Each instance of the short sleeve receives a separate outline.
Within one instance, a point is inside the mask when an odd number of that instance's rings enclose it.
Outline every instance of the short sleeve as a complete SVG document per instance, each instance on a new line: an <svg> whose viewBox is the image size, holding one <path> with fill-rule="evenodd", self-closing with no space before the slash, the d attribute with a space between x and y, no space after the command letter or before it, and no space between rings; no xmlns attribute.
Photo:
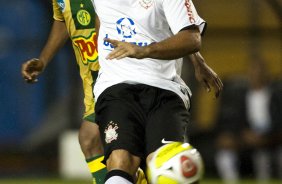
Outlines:
<svg viewBox="0 0 282 184"><path fill-rule="evenodd" d="M163 0L162 3L163 8L166 18L171 29L173 33L174 34L178 33L181 30L186 27L190 26L195 25L199 27L201 34L204 30L206 25L206 22L199 16L193 3L192 0Z"/></svg>
<svg viewBox="0 0 282 184"><path fill-rule="evenodd" d="M64 21L64 17L62 13L61 9L56 0L52 0L53 8L53 18L58 21Z"/></svg>

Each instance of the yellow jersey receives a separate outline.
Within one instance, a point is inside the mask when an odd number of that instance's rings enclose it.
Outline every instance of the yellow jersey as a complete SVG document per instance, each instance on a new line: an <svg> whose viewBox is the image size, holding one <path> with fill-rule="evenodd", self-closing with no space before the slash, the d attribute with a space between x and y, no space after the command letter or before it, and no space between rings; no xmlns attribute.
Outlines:
<svg viewBox="0 0 282 184"><path fill-rule="evenodd" d="M82 80L84 92L84 102L85 108L84 119L90 121L94 122L95 118L94 107L95 109L95 102L93 92L93 88L94 84L99 68L97 46L97 37L95 29L95 14L93 5L91 0L53 0L53 18L58 21L64 21L66 25L72 44L75 54L77 62L79 66L80 75Z"/></svg>

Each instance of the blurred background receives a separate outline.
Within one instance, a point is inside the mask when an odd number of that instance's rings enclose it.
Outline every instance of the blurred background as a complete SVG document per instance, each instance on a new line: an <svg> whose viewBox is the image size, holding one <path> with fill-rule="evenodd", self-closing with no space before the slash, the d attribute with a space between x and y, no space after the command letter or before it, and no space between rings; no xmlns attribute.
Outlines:
<svg viewBox="0 0 282 184"><path fill-rule="evenodd" d="M192 116L189 131L190 142L199 150L204 158L207 178L219 178L226 182L239 180L243 178L257 179L259 181L267 181L272 178L282 182L282 53L282 0L219 0L207 1L193 0L198 12L208 22L208 27L203 38L203 43L201 52L209 66L213 68L223 81L225 86L224 90L219 99L215 99L212 93L207 93L202 86L195 81L193 68L189 61L185 62L183 70L183 78L191 88L193 93L192 106ZM31 58L38 56L47 38L52 21L52 6L51 1L41 0L14 0L8 1L0 0L0 105L0 178L31 177L69 177L73 171L65 171L72 165L65 165L77 157L67 153L79 154L83 163L83 156L76 144L76 132L80 126L83 109L83 99L81 82L72 49L69 43L63 48L47 68L36 84L32 85L25 83L21 76L20 69L23 62ZM83 168L81 176L89 178L87 169Z"/></svg>

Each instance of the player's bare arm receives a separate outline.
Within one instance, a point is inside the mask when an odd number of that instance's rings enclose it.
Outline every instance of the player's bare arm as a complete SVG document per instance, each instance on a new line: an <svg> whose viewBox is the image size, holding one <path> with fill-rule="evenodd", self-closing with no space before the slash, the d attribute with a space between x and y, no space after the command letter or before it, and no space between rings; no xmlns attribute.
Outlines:
<svg viewBox="0 0 282 184"><path fill-rule="evenodd" d="M58 51L65 43L68 38L68 33L64 22L57 21L55 20L52 27L49 37L46 44L43 49L39 57L40 58L34 58L29 60L25 62L22 66L21 72L23 77L27 83L33 83L38 81L37 77L43 72L45 68L52 59L54 56Z"/></svg>
<svg viewBox="0 0 282 184"><path fill-rule="evenodd" d="M133 44L107 38L106 37L105 41L109 42L113 45L115 49L108 55L107 59L121 59L125 57L130 57L139 59L148 58L161 59L165 60L174 59L180 58L185 56L196 52L200 50L201 44L201 37L199 29L195 26L192 26L187 29L181 31L175 35L169 38L157 43L150 44L149 46L141 47Z"/></svg>
<svg viewBox="0 0 282 184"><path fill-rule="evenodd" d="M206 63L204 59L200 53L198 52L190 55L189 56L189 57L194 66L195 72L195 76L198 81L204 85L204 86L208 93L209 92L213 89L215 93L215 97L217 98L220 94L223 89L223 84L219 77L218 76Z"/></svg>

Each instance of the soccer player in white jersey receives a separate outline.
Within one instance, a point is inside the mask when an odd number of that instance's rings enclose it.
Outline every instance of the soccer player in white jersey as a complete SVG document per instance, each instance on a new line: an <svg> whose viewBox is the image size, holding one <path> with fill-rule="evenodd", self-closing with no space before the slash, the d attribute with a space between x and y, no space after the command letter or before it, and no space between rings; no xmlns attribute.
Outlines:
<svg viewBox="0 0 282 184"><path fill-rule="evenodd" d="M180 76L182 57L190 55L194 65L197 79L206 83L209 89L213 87L218 95L222 89L222 84L215 72L205 64L199 52L201 45L201 35L205 27L205 21L199 17L191 0L93 0L94 7L100 20L98 43L99 62L101 67L93 90L97 101L95 109L96 115L96 120L99 125L105 152L105 160L108 171L104 184L128 183L134 183L133 179L137 169L146 159L150 159L154 151L162 145L161 140L172 141L183 141L184 129L188 122L191 92Z"/></svg>

